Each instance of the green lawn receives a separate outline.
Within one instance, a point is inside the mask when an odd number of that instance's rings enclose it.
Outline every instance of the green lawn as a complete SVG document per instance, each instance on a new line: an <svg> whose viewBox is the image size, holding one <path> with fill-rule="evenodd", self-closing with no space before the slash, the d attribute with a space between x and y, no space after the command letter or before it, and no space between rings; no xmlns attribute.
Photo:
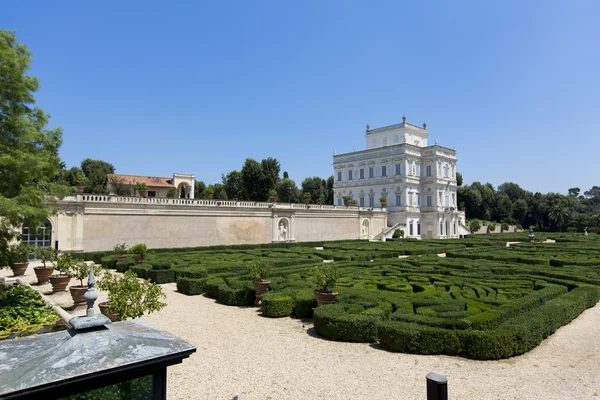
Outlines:
<svg viewBox="0 0 600 400"><path fill-rule="evenodd" d="M101 253L87 254L87 258L101 259L103 266L123 271L131 269L140 276L159 283L176 282L180 292L192 295L204 293L226 305L251 305L254 301L254 288L244 266L245 261L258 258L270 260L274 265L270 292L265 299L268 304L263 312L268 316L313 317L316 331L321 335L334 340L378 343L388 350L413 353L461 355L478 359L500 359L523 353L531 349L561 326L568 323L600 299L600 236L575 234L535 234L540 239L554 238L557 243L528 243L527 233L472 236L458 240L398 240L385 242L348 241L302 244L254 245L151 251L143 264L134 266L131 260L117 262L114 256ZM340 276L337 283L339 294L336 304L315 308L313 270L315 265L322 265L322 260L335 260ZM505 247L507 241L522 241L522 243ZM437 257L437 253L446 253L446 258Z"/></svg>

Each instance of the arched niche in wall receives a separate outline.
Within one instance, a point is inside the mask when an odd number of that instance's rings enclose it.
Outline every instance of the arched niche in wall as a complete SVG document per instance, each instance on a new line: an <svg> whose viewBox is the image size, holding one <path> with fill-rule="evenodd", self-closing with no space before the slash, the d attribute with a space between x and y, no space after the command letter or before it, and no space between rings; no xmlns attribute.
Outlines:
<svg viewBox="0 0 600 400"><path fill-rule="evenodd" d="M370 223L368 219L364 219L361 224L361 238L364 239L369 239L370 237Z"/></svg>
<svg viewBox="0 0 600 400"><path fill-rule="evenodd" d="M278 220L277 229L278 241L286 241L290 240L290 232L291 234L290 227L291 229L290 220L287 218L281 218Z"/></svg>

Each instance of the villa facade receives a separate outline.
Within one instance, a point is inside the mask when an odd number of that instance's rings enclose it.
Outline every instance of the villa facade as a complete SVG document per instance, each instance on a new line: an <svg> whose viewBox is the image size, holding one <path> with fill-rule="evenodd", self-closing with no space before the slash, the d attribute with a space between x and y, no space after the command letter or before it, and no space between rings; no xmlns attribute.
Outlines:
<svg viewBox="0 0 600 400"><path fill-rule="evenodd" d="M465 215L457 208L456 150L441 146L437 144L429 145L426 124L421 127L409 124L403 116L403 123L372 129L368 125L365 133L366 150L349 153L333 155L334 183L334 199L336 205L344 205L344 199L352 198L359 207L381 207L384 203L388 213L388 230L389 236L396 229L403 229L406 237L429 238L456 238L465 233Z"/></svg>

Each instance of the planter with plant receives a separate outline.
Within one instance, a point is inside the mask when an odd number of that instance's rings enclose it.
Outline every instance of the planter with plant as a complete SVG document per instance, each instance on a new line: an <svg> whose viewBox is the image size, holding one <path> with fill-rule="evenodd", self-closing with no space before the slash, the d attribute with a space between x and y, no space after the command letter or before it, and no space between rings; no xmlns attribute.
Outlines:
<svg viewBox="0 0 600 400"><path fill-rule="evenodd" d="M20 244L14 245L9 246L8 253L9 265L12 271L14 276L22 276L24 275L29 264L28 259L30 253L34 250L32 246L21 243Z"/></svg>
<svg viewBox="0 0 600 400"><path fill-rule="evenodd" d="M245 263L248 273L252 277L256 295L257 305L261 297L264 293L268 292L271 281L267 279L271 273L272 267L271 263L265 261L258 259L260 260L252 260Z"/></svg>
<svg viewBox="0 0 600 400"><path fill-rule="evenodd" d="M276 190L272 189L270 190L269 191L269 202L273 203L277 202L278 198L278 196Z"/></svg>
<svg viewBox="0 0 600 400"><path fill-rule="evenodd" d="M303 195L303 203L305 204L309 204L311 200L311 193L307 192L304 192Z"/></svg>
<svg viewBox="0 0 600 400"><path fill-rule="evenodd" d="M77 171L73 177L72 180L72 184L74 184L76 188L76 192L79 193L84 193L86 185L88 185L89 181L82 171Z"/></svg>
<svg viewBox="0 0 600 400"><path fill-rule="evenodd" d="M119 276L109 271L104 271L98 285L98 288L108 292L108 301L99 304L101 312L113 321L122 321L131 318L138 318L147 313L158 311L167 305L162 300L166 297L160 286L154 283L138 278L136 274L131 271L127 271L123 275Z"/></svg>
<svg viewBox="0 0 600 400"><path fill-rule="evenodd" d="M89 275L89 266L82 260L78 259L74 259L69 270L68 275L72 278L79 280L80 285L76 285L68 286L75 306L81 305L86 303L84 296L88 288L86 283L84 286L84 281Z"/></svg>
<svg viewBox="0 0 600 400"><path fill-rule="evenodd" d="M342 199L343 197L344 204L346 207L350 205L352 200L352 196L343 196Z"/></svg>
<svg viewBox="0 0 600 400"><path fill-rule="evenodd" d="M352 200L351 201L351 205L354 206L358 206L358 201L354 199Z"/></svg>
<svg viewBox="0 0 600 400"><path fill-rule="evenodd" d="M380 203L382 208L385 208L387 204L387 198L385 196L381 196L379 199Z"/></svg>
<svg viewBox="0 0 600 400"><path fill-rule="evenodd" d="M315 290L315 297L318 305L332 304L335 300L339 292L333 290L335 287L338 277L338 273L337 266L333 263L328 264L325 264L315 267L314 276L315 281L319 289Z"/></svg>
<svg viewBox="0 0 600 400"><path fill-rule="evenodd" d="M58 274L54 274L49 277L50 282L52 286L52 292L54 293L66 290L71 278L69 275L73 267L75 261L71 254L63 254L57 256L54 265L54 271L59 273Z"/></svg>
<svg viewBox="0 0 600 400"><path fill-rule="evenodd" d="M205 191L207 199L212 199L214 195L214 188L212 186L208 186Z"/></svg>
<svg viewBox="0 0 600 400"><path fill-rule="evenodd" d="M53 274L54 269L51 265L47 265L47 263L54 263L58 254L57 250L51 247L41 247L36 249L36 255L41 261L43 265L33 268L37 278L39 284L44 284L49 282L49 277Z"/></svg>
<svg viewBox="0 0 600 400"><path fill-rule="evenodd" d="M148 194L148 187L146 183L142 182L138 182L135 184L135 188L138 192L140 196L146 198Z"/></svg>
<svg viewBox="0 0 600 400"><path fill-rule="evenodd" d="M118 261L122 261L126 259L125 253L126 255L127 251L127 246L125 242L121 243L117 243L113 248L114 253L117 254L117 259Z"/></svg>
<svg viewBox="0 0 600 400"><path fill-rule="evenodd" d="M144 244L137 244L128 249L128 253L134 254L134 262L137 264L141 264L144 260L145 257L147 253L147 246Z"/></svg>

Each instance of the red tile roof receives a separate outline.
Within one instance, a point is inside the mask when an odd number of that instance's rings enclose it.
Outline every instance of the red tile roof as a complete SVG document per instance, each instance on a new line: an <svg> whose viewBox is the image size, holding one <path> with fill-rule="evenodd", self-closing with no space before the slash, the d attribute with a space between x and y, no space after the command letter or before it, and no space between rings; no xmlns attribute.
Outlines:
<svg viewBox="0 0 600 400"><path fill-rule="evenodd" d="M137 183L145 183L149 187L173 187L172 178L156 177L142 176L138 176L118 174L108 174L107 177L110 184L112 180L116 179L122 182L130 185L134 185Z"/></svg>

